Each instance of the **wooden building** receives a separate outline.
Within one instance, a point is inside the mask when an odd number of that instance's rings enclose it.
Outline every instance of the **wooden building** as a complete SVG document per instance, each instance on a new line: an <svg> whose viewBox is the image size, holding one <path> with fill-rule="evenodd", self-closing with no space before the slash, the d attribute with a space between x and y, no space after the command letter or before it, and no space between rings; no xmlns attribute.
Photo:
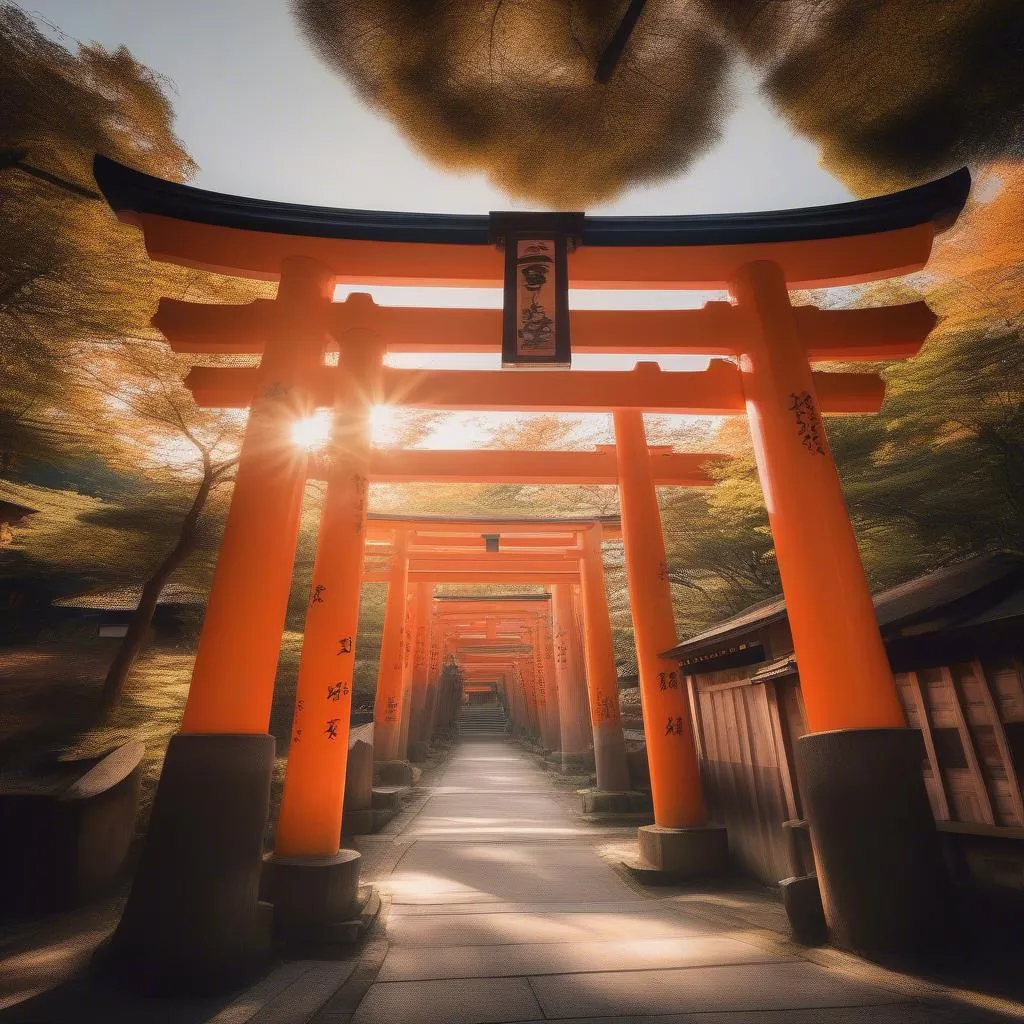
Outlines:
<svg viewBox="0 0 1024 1024"><path fill-rule="evenodd" d="M77 622L84 625L94 637L101 639L119 639L125 637L132 614L138 606L141 595L141 586L125 586L69 596L53 601L53 606L63 622ZM198 621L197 616L206 602L206 594L189 587L169 582L164 588L159 599L150 628L148 639L160 642L173 642L187 637L190 631L194 631Z"/></svg>
<svg viewBox="0 0 1024 1024"><path fill-rule="evenodd" d="M873 601L909 725L921 730L926 755L922 768L934 814L963 879L1024 892L1024 689L1021 672L1024 655L1024 557L998 552L955 563L878 594ZM784 600L764 601L673 648L669 655L678 660L688 680L707 795L713 819L727 825L731 852L739 867L772 885L790 873L783 822L804 817L794 761L795 741L807 731Z"/></svg>

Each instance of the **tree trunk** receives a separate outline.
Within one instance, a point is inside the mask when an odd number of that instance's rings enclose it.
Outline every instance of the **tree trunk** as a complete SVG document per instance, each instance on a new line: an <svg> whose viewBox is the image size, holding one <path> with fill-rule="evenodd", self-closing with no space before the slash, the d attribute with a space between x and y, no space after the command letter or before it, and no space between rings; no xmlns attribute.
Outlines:
<svg viewBox="0 0 1024 1024"><path fill-rule="evenodd" d="M123 695L128 677L145 644L161 592L172 574L184 561L194 548L197 536L199 519L206 501L220 471L207 464L204 470L204 475L191 506L183 519L177 541L143 586L139 603L131 618L127 632L107 673L101 690L101 708L107 718L117 707Z"/></svg>

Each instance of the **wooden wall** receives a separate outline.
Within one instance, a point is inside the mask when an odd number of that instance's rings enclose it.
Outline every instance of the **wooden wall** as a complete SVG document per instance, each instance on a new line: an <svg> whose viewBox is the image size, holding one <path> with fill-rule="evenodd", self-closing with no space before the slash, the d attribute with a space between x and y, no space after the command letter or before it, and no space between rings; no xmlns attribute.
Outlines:
<svg viewBox="0 0 1024 1024"><path fill-rule="evenodd" d="M923 772L937 822L949 823L947 831L1013 839L1024 838L1024 810L1021 781L1024 770L1024 677L1019 659L975 661L902 672L896 677L910 726L921 729L927 754ZM728 826L731 853L740 867L771 885L790 873L781 822L802 816L794 765L795 741L807 730L796 675L758 681L749 678L756 668L688 676L709 808L714 819Z"/></svg>
<svg viewBox="0 0 1024 1024"><path fill-rule="evenodd" d="M781 822L799 816L791 769L791 753L783 730L776 686L753 684L737 670L738 679L722 681L723 672L697 678L716 680L691 690L691 703L696 702L697 740L702 763L705 789L712 818L728 827L731 854L740 868L773 884L789 874L786 845Z"/></svg>
<svg viewBox="0 0 1024 1024"><path fill-rule="evenodd" d="M1021 743L1024 731L1024 696L1020 663L1013 659L1000 661L975 661L900 673L896 677L909 725L921 730L928 758L923 770L936 820L1024 828L1024 809L1020 777L1024 764L1024 750Z"/></svg>

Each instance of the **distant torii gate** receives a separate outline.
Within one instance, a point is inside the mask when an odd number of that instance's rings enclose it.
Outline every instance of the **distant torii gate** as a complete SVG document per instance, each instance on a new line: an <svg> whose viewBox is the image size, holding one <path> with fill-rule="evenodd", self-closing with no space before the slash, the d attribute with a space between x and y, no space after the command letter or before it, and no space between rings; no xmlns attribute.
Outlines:
<svg viewBox="0 0 1024 1024"><path fill-rule="evenodd" d="M571 313L574 351L721 354L704 373L664 372L645 362L632 371L538 372L404 370L383 365L385 350L497 351L501 310L385 310L362 295L332 304L335 283L495 285L502 282L502 256L491 246L488 218L321 210L223 196L161 181L96 157L96 182L121 218L142 228L151 258L280 282L277 298L240 307L163 304L156 323L186 351L258 352L259 368L196 367L186 381L200 405L251 409L182 727L169 746L140 869L110 953L125 974L160 985L231 980L251 969L266 947L265 918L256 898L274 743L266 732L307 466L289 444L289 424L318 406L335 409L334 454L322 523L314 580L331 594L330 612L309 619L301 658L322 689L351 674L355 619L371 455L368 416L371 405L494 411L614 412L617 472L646 734L672 738L650 751L656 826L640 831L641 852L656 866L704 870L724 857L724 833L706 827L685 695L674 663L661 657L676 641L655 490L641 414L747 415L776 548L810 731L800 742L801 788L830 927L837 942L852 948L921 945L942 932L941 859L921 776L916 734L906 727L821 419L823 413L876 412L884 393L877 375L813 372L812 361L903 358L917 352L935 320L923 303L885 309L835 310L791 307L788 290L869 281L919 270L927 263L933 238L955 220L970 190L967 171L895 195L816 209L721 217L587 218L568 267L573 286L596 288L729 288L735 301L692 310ZM286 906L289 885L306 894L342 864L294 857L276 909ZM328 345L342 350L337 368L323 360Z"/></svg>
<svg viewBox="0 0 1024 1024"><path fill-rule="evenodd" d="M565 670L576 660L571 648L572 618L571 585L582 584L581 615L584 625L584 651L598 789L584 800L591 809L608 810L633 806L618 706L618 690L600 547L602 538L620 535L618 516L589 520L444 520L405 522L408 538L397 549L389 574L367 575L367 579L390 579L388 612L382 651L398 651L402 645L396 631L401 628L402 573L410 580L455 583L479 583L494 579L506 583L538 583L552 586L555 631L563 638ZM673 768L664 778L668 785L698 787L697 794L683 794L687 800L700 799L695 750L682 748L671 761L663 751L662 760ZM390 728L382 719L382 693L400 707L396 682L387 683L383 674L378 692L377 721L383 732ZM649 744L655 755L672 741L654 734ZM417 551L435 547L438 556L427 561L414 559ZM486 536L502 547L496 552L481 551L481 540ZM709 483L707 476L692 472L686 481L690 486ZM459 542L474 541L478 550L458 551ZM382 662L398 672L397 658L382 656ZM387 757L394 757L394 744L386 743ZM403 528L403 521L390 520L397 530ZM548 726L544 740L553 738ZM378 530L384 522L373 520ZM660 526L660 514L653 523Z"/></svg>

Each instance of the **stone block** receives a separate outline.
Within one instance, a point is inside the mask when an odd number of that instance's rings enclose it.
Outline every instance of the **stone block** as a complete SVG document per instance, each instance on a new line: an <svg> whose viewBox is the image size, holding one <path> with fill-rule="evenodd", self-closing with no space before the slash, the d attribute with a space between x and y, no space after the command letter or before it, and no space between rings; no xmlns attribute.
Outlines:
<svg viewBox="0 0 1024 1024"><path fill-rule="evenodd" d="M648 811L652 807L649 794L633 791L618 792L595 789L580 790L583 812L587 814L628 814Z"/></svg>
<svg viewBox="0 0 1024 1024"><path fill-rule="evenodd" d="M405 796L412 792L409 786L375 786L373 790L372 805L374 810L401 810Z"/></svg>
<svg viewBox="0 0 1024 1024"><path fill-rule="evenodd" d="M395 786L413 786L418 776L418 770L406 761L395 760L393 761L378 761L374 762L373 781L374 786L390 785Z"/></svg>
<svg viewBox="0 0 1024 1024"><path fill-rule="evenodd" d="M269 853L264 859L264 867L261 883L261 897L274 906L274 930L277 935L290 940L301 940L317 936L326 926L351 919L358 905L361 854L354 850L343 850L331 857L284 857Z"/></svg>
<svg viewBox="0 0 1024 1024"><path fill-rule="evenodd" d="M343 817L342 830L342 836L371 835L376 829L376 821L374 809L369 808L345 809Z"/></svg>
<svg viewBox="0 0 1024 1024"><path fill-rule="evenodd" d="M641 861L655 869L682 879L721 874L729 869L727 830L721 826L710 825L683 829L664 828L655 824L638 828L638 847Z"/></svg>
<svg viewBox="0 0 1024 1024"><path fill-rule="evenodd" d="M372 725L360 727L352 732L348 754L344 803L345 812L365 809L371 807L374 772L372 733Z"/></svg>
<svg viewBox="0 0 1024 1024"><path fill-rule="evenodd" d="M780 880L779 885L786 914L795 940L806 945L812 946L824 944L828 938L828 931L825 919L817 877L813 874L790 877Z"/></svg>

